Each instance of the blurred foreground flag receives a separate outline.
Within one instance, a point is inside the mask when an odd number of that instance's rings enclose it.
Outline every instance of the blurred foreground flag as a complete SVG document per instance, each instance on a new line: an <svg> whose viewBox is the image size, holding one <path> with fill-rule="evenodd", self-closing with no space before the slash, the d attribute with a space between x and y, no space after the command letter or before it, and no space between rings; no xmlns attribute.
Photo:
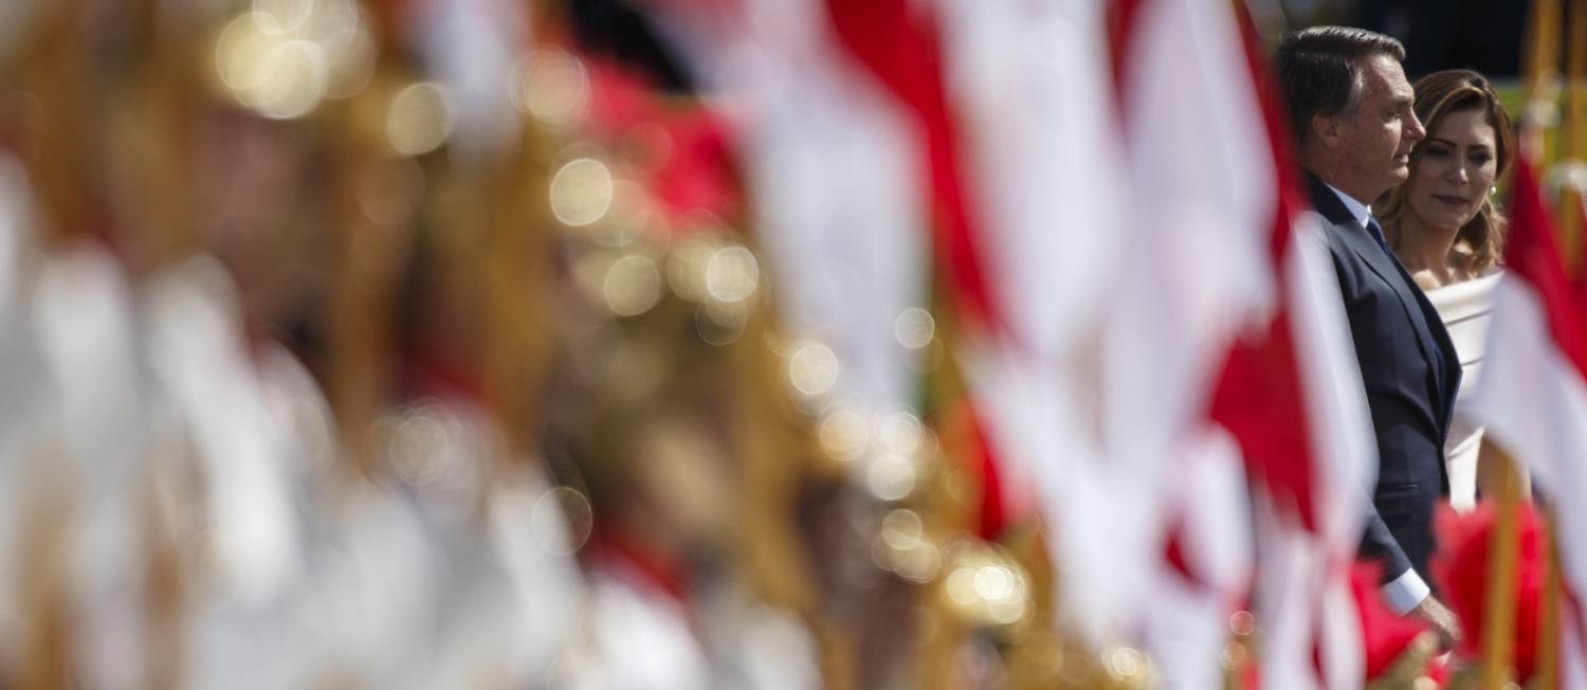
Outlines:
<svg viewBox="0 0 1587 690"><path fill-rule="evenodd" d="M1115 74L1129 154L1133 197L1150 203L1134 204L1129 275L1107 325L1103 422L1110 459L1156 495L1157 544L1167 542L1170 568L1156 570L1148 640L1166 686L1207 687L1223 674L1216 660L1228 635L1227 622L1252 576L1251 517L1244 506L1242 466L1257 488L1255 506L1261 550L1258 619L1264 630L1263 678L1274 687L1361 686L1360 634L1349 597L1349 565L1357 546L1374 465L1360 381L1326 248L1309 221L1278 100L1248 29L1229 5L1181 0L1115 0L1110 9Z"/></svg>
<svg viewBox="0 0 1587 690"><path fill-rule="evenodd" d="M1541 495L1563 498L1552 503L1568 601L1577 602L1587 589L1587 503L1575 499L1587 491L1587 293L1570 277L1560 255L1550 217L1543 204L1527 146L1523 146L1515 170L1505 275L1497 289L1488 352L1473 411L1487 426L1487 437L1533 473ZM1565 687L1580 687L1584 672L1580 605L1567 607L1562 631L1564 679L1574 680Z"/></svg>
<svg viewBox="0 0 1587 690"><path fill-rule="evenodd" d="M839 415L849 406L874 418L911 405L923 343L904 337L924 320L964 367L975 418L985 422L987 454L981 464L984 508L979 531L988 537L1021 512L1025 493L1038 493L1065 576L1061 609L1078 626L1096 632L1123 629L1131 599L1118 594L1119 536L1097 528L1117 503L1099 480L1103 467L1084 407L1094 405L1090 360L1097 323L1118 278L1127 198L1108 79L1101 0L989 3L966 0L920 3L897 0L657 0L664 24L699 65L706 81L732 97L719 99L739 125L745 168L757 202L756 223L768 252L789 325L831 344L844 374L834 390ZM924 312L934 271L947 311Z"/></svg>
<svg viewBox="0 0 1587 690"><path fill-rule="evenodd" d="M1128 228L1126 167L1108 77L1104 3L1095 1L989 3L962 0L939 3L944 79L959 126L950 145L966 152L952 172L963 180L962 203L970 223L958 241L938 235L938 259L951 267L978 266L977 270L949 270L947 284L963 312L954 350L964 367L974 402L1012 497L1029 490L1044 518L1044 531L1063 579L1059 586L1061 623L1097 645L1112 643L1133 625L1140 602L1124 584L1138 550L1120 547L1132 543L1124 517L1140 515L1144 495L1119 493L1127 481L1107 463L1096 431L1098 328L1121 278Z"/></svg>
<svg viewBox="0 0 1587 690"><path fill-rule="evenodd" d="M753 208L748 220L767 257L781 322L794 335L834 364L830 383L794 391L801 401L830 420L863 419L872 428L913 412L917 373L914 366L924 349L918 338L898 334L932 328L928 307L931 212L923 179L928 168L914 115L839 40L822 0L653 0L645 6L700 78L707 102L727 121ZM861 467L862 443L848 460Z"/></svg>

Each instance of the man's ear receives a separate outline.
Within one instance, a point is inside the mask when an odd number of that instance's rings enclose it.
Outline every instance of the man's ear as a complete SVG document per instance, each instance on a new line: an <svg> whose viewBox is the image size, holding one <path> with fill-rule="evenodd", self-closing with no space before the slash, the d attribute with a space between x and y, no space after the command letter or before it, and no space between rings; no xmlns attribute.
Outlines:
<svg viewBox="0 0 1587 690"><path fill-rule="evenodd" d="M1337 148L1342 144L1342 128L1343 122L1341 118L1331 116L1315 115L1310 122L1312 138L1331 150Z"/></svg>

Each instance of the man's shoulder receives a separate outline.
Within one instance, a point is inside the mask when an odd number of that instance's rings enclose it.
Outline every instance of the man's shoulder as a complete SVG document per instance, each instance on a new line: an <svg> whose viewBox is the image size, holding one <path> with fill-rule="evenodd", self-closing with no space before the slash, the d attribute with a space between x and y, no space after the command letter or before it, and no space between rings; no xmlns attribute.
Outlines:
<svg viewBox="0 0 1587 690"><path fill-rule="evenodd" d="M1346 206L1344 202L1332 186L1310 171L1304 171L1304 177L1307 183L1307 188L1314 211L1320 215L1325 221L1325 226L1334 226L1354 221L1355 217Z"/></svg>
<svg viewBox="0 0 1587 690"><path fill-rule="evenodd" d="M1300 227L1306 229L1308 234L1313 235L1317 240L1325 243L1331 248L1342 248L1342 234L1347 230L1342 222L1336 222L1317 210L1311 209L1297 215L1297 222Z"/></svg>
<svg viewBox="0 0 1587 690"><path fill-rule="evenodd" d="M1361 268L1362 259L1350 248L1345 237L1349 230L1341 224L1334 222L1315 210L1308 210L1296 216L1297 240L1315 246L1319 252L1326 252L1336 271L1340 271L1341 276L1357 273Z"/></svg>

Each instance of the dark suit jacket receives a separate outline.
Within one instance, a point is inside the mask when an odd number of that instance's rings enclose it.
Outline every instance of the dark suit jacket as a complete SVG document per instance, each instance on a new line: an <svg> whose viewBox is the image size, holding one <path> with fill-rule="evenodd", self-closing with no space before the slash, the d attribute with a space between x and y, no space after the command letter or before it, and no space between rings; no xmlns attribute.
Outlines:
<svg viewBox="0 0 1587 690"><path fill-rule="evenodd" d="M1435 504L1449 492L1443 449L1461 375L1459 360L1439 315L1405 270L1350 213L1339 197L1316 177L1308 174L1314 205L1330 226L1325 232L1338 278L1373 422L1380 462L1373 504L1362 546L1363 555L1384 562L1384 579L1394 579L1413 567L1430 586L1433 582L1427 564L1434 547L1432 518Z"/></svg>

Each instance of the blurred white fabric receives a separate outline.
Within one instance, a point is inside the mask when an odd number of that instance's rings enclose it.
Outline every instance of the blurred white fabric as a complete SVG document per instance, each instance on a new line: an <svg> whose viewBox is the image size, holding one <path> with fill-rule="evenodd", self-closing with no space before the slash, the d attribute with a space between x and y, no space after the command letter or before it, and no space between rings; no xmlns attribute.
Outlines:
<svg viewBox="0 0 1587 690"><path fill-rule="evenodd" d="M1470 419L1468 408L1477 389L1493 314L1493 294L1502 275L1502 270L1485 276L1441 287L1427 292L1427 296L1442 319L1457 353L1463 373L1457 399L1457 407L1445 444L1445 452L1450 488L1449 500L1454 507L1461 510L1470 510L1475 506L1477 462L1483 431L1481 426Z"/></svg>

